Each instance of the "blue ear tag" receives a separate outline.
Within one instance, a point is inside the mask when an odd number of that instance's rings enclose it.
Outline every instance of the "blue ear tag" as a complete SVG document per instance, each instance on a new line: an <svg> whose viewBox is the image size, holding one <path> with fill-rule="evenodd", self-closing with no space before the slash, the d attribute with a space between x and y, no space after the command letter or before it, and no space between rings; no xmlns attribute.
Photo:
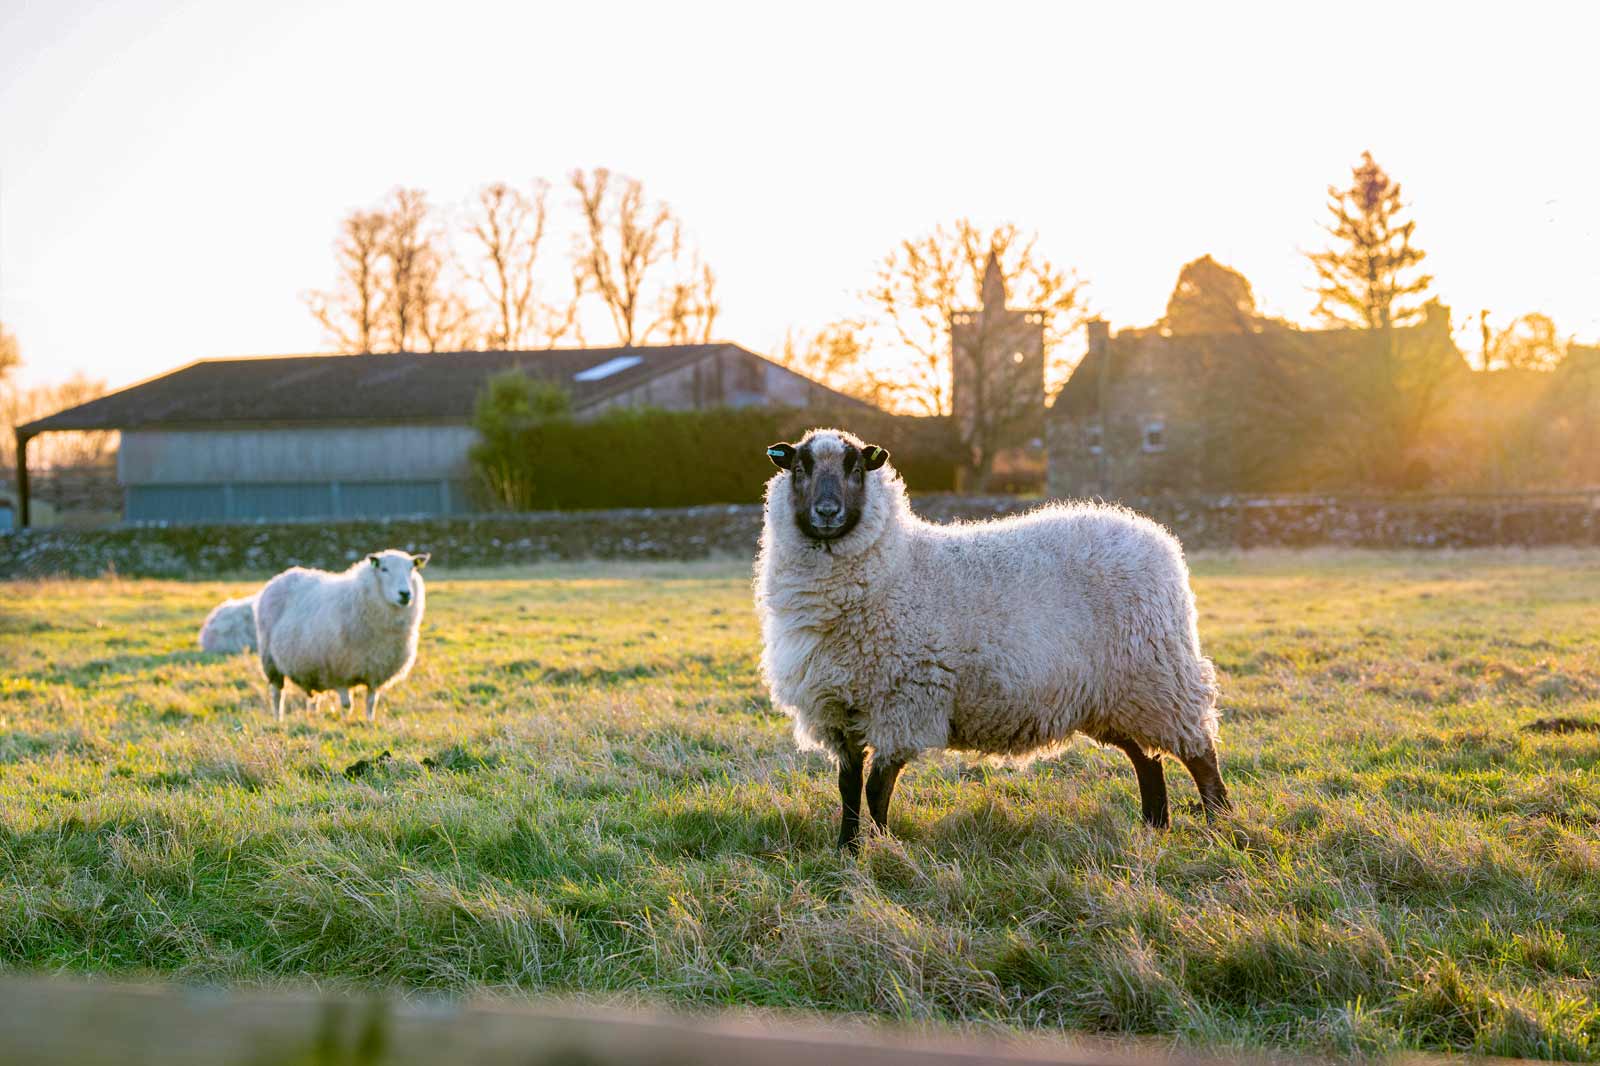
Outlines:
<svg viewBox="0 0 1600 1066"><path fill-rule="evenodd" d="M786 453L784 449L780 448L767 448L767 453L770 457L777 458L782 458Z"/></svg>

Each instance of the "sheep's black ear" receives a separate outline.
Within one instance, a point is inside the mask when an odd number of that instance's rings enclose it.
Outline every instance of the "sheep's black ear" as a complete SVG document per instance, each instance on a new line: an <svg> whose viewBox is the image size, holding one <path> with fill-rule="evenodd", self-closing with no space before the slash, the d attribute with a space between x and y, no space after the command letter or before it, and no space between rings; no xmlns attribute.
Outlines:
<svg viewBox="0 0 1600 1066"><path fill-rule="evenodd" d="M431 553L425 552L414 556L412 560L414 568L419 569L425 567L431 557Z"/></svg>
<svg viewBox="0 0 1600 1066"><path fill-rule="evenodd" d="M379 554L372 554L367 557L369 563L376 568L381 566L381 560Z"/></svg>
<svg viewBox="0 0 1600 1066"><path fill-rule="evenodd" d="M778 443L770 446L766 449L766 453L771 460L779 469L790 470L797 452L795 446L785 443Z"/></svg>
<svg viewBox="0 0 1600 1066"><path fill-rule="evenodd" d="M886 449L873 445L865 445L862 450L865 460L865 468L869 471L878 469L889 459L890 454Z"/></svg>

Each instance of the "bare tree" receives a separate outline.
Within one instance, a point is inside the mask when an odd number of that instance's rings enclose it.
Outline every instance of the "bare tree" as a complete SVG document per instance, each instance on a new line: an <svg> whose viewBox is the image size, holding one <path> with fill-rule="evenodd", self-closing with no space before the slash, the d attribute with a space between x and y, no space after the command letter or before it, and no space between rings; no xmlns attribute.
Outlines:
<svg viewBox="0 0 1600 1066"><path fill-rule="evenodd" d="M578 313L583 292L581 283L574 277L571 296L564 305L551 305L545 308L546 314L541 324L539 343L541 347L553 347L559 343L570 333L573 337L576 347L582 348L588 345Z"/></svg>
<svg viewBox="0 0 1600 1066"><path fill-rule="evenodd" d="M681 229L665 203L648 204L641 181L613 174L604 167L589 172L574 170L569 178L582 214L582 229L575 242L573 258L579 292L591 290L602 300L615 328L618 342L625 347L645 340L656 322L641 327L647 281L658 264L674 258L681 247Z"/></svg>
<svg viewBox="0 0 1600 1066"><path fill-rule="evenodd" d="M343 219L335 246L337 277L333 290L309 292L305 298L313 315L323 326L342 352L369 353L379 350L382 340L380 332L385 296L382 258L388 220L383 211L356 210Z"/></svg>
<svg viewBox="0 0 1600 1066"><path fill-rule="evenodd" d="M1567 344L1559 335L1554 322L1549 316L1535 312L1522 315L1488 339L1484 359L1485 368L1504 368L1549 371L1555 369L1565 357ZM1487 340L1488 336L1487 311L1481 322Z"/></svg>
<svg viewBox="0 0 1600 1066"><path fill-rule="evenodd" d="M482 336L474 310L462 294L443 279L450 265L439 257L429 257L419 268L415 289L420 294L415 311L418 335L423 349L431 353L467 349L477 346Z"/></svg>
<svg viewBox="0 0 1600 1066"><path fill-rule="evenodd" d="M10 470L15 468L15 431L16 427L105 395L108 390L105 382L77 374L63 382L26 387L8 382L11 374L22 365L20 347L15 336L0 325L0 469ZM51 432L36 438L30 447L30 465L39 469L102 464L114 453L119 436L115 431Z"/></svg>
<svg viewBox="0 0 1600 1066"><path fill-rule="evenodd" d="M5 328L4 324L0 322L0 385L3 385L10 376L22 363L19 343L15 336Z"/></svg>
<svg viewBox="0 0 1600 1066"><path fill-rule="evenodd" d="M794 330L787 331L780 348L772 358L780 364L838 391L883 407L888 399L882 380L870 364L872 344L865 321L858 319L839 319L815 331L797 334Z"/></svg>
<svg viewBox="0 0 1600 1066"><path fill-rule="evenodd" d="M472 346L476 341L476 324L470 307L458 291L442 229L434 221L424 192L397 187L379 209L353 211L343 220L335 247L338 272L334 289L309 293L306 298L313 315L323 324L341 352L352 353L445 350Z"/></svg>
<svg viewBox="0 0 1600 1066"><path fill-rule="evenodd" d="M712 340L715 322L720 310L716 294L716 278L710 267L700 262L697 255L688 273L665 286L661 296L660 313L654 326L665 327L668 344L706 344Z"/></svg>
<svg viewBox="0 0 1600 1066"><path fill-rule="evenodd" d="M572 329L576 316L577 293L563 309L545 305L537 299L535 269L547 224L547 185L538 181L530 194L501 181L482 187L468 219L468 228L479 249L478 269L470 275L488 299L490 324L484 340L492 347L515 349L553 346Z"/></svg>
<svg viewBox="0 0 1600 1066"><path fill-rule="evenodd" d="M16 427L105 395L108 390L105 382L78 374L61 383L40 385L29 388L8 388L0 398L0 468L10 469L15 467L15 431ZM29 447L30 467L40 469L97 465L106 462L114 454L119 435L113 431L83 431L79 432L51 432L35 438Z"/></svg>
<svg viewBox="0 0 1600 1066"><path fill-rule="evenodd" d="M439 235L431 228L430 211L425 192L416 189L396 188L391 194L385 211L386 219L380 250L385 282L382 324L387 348L392 351L418 351L425 346L422 329L439 275Z"/></svg>

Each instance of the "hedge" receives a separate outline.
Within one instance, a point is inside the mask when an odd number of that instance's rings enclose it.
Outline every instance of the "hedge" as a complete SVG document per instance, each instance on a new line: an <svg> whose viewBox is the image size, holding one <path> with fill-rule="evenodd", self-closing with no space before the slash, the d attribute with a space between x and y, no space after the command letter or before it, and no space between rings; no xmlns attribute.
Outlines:
<svg viewBox="0 0 1600 1066"><path fill-rule="evenodd" d="M513 425L479 426L484 438L471 455L480 479L500 504L523 510L570 510L627 507L677 507L757 500L773 470L764 450L773 442L798 440L813 425L838 425L888 449L908 488L917 492L949 491L954 486L956 462L948 420L900 417L880 413L762 408L677 412L633 408L612 410L589 422L556 416Z"/></svg>

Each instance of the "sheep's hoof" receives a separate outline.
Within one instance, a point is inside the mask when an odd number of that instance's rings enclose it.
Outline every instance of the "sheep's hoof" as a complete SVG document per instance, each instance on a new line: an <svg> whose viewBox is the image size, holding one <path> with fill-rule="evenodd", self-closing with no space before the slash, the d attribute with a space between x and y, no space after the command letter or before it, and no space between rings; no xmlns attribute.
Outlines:
<svg viewBox="0 0 1600 1066"><path fill-rule="evenodd" d="M841 835L836 845L836 851L852 856L859 854L861 848L860 835L842 835Z"/></svg>

